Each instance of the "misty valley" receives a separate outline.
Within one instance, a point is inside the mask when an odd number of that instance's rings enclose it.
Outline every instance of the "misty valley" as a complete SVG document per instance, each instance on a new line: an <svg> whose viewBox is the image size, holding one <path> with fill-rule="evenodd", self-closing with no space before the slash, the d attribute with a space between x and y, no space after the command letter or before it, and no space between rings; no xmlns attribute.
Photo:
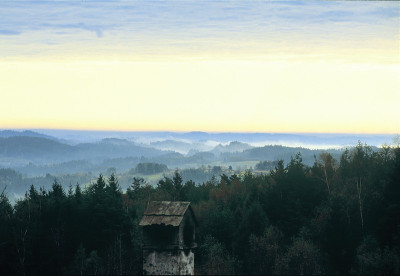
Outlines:
<svg viewBox="0 0 400 276"><path fill-rule="evenodd" d="M83 275L130 275L143 273L143 232L139 223L150 202L189 202L197 221L194 273L207 275L226 274L363 274L399 274L400 184L400 154L398 137L387 135L303 134L225 133L122 132L34 131L0 130L0 274Z"/></svg>
<svg viewBox="0 0 400 276"><path fill-rule="evenodd" d="M322 152L327 152L338 160L346 145L354 146L361 139L376 145L392 139L389 135L362 136L342 135L318 135L245 133L216 133L194 132L187 133L159 132L93 132L50 130L40 132L3 130L0 134L0 190L6 187L6 193L12 200L22 197L31 185L49 189L56 178L66 190L70 185L80 184L84 188L97 179L99 174L108 175L114 173L118 178L122 189L126 190L131 184L133 177L140 177L153 186L165 176L171 176L178 169L185 182L191 180L199 184L213 179L219 180L221 175L239 175L247 170L256 174L266 173L275 167L277 161L282 160L287 164L297 153L301 154L304 164L311 166ZM297 144L315 148L292 146Z"/></svg>

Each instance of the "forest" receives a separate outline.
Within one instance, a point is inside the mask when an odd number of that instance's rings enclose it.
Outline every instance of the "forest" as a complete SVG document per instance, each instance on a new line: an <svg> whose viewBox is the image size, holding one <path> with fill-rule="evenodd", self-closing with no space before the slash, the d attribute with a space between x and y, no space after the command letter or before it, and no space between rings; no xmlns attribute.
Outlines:
<svg viewBox="0 0 400 276"><path fill-rule="evenodd" d="M184 181L178 169L170 178L166 176L154 186L135 176L126 192L121 189L118 178L112 173L106 176L100 175L90 186L71 185L65 190L59 179L54 179L51 189L45 189L39 185L32 185L23 198L12 204L3 190L0 196L0 275L59 275L106 274L121 275L142 273L141 229L138 224L148 202L154 200L190 201L199 225L196 236L198 247L195 252L195 274L202 274L373 274L400 274L400 148L387 146L374 150L368 145L360 143L354 147L343 152L336 160L328 151L315 156L313 165L304 164L301 153L291 157L289 162L259 163L260 167L274 165L269 173L256 174L248 170L241 173L223 174L206 182Z"/></svg>

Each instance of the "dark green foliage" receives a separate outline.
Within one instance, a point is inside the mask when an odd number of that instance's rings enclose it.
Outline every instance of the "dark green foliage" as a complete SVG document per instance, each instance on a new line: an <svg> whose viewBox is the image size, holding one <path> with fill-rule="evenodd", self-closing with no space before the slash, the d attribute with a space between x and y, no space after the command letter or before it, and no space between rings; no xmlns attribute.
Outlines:
<svg viewBox="0 0 400 276"><path fill-rule="evenodd" d="M263 233L269 222L265 212L258 201L254 201L245 211L240 222L239 223L237 229L236 227L235 235L234 250L239 257L244 257L244 252L248 249L249 245L248 242L251 235L259 236Z"/></svg>
<svg viewBox="0 0 400 276"><path fill-rule="evenodd" d="M18 201L13 208L2 194L0 201L0 271L1 275L14 274L47 274L51 275L70 274L78 275L87 274L132 274L140 272L139 265L131 263L138 260L137 244L133 246L132 228L135 222L130 219L131 210L129 206L124 207L118 181L114 175L110 176L107 181L100 175L96 182L83 192L78 184L66 194L61 185L55 180L50 191L36 190L33 185L26 194L24 199Z"/></svg>
<svg viewBox="0 0 400 276"><path fill-rule="evenodd" d="M178 171L175 171L173 178L165 177L159 181L157 185L158 189L161 193L159 196L165 200L178 201L183 201L185 197L183 194L183 186L182 182L183 182L182 178Z"/></svg>
<svg viewBox="0 0 400 276"><path fill-rule="evenodd" d="M278 228L273 226L270 226L264 231L263 235L257 236L253 234L249 239L249 244L248 259L249 267L248 271L252 274L264 275L266 274L270 275L276 273L280 267L283 256L284 250L283 234Z"/></svg>
<svg viewBox="0 0 400 276"><path fill-rule="evenodd" d="M195 268L196 274L213 275L233 275L235 268L235 260L230 254L223 244L218 241L218 240L211 236L206 236L203 243L200 247L200 253L203 259L203 264Z"/></svg>
<svg viewBox="0 0 400 276"><path fill-rule="evenodd" d="M235 229L235 219L231 209L219 207L210 214L207 221L205 221L203 228L204 228L204 232L210 234L225 245L225 247L231 248L233 240Z"/></svg>
<svg viewBox="0 0 400 276"><path fill-rule="evenodd" d="M7 275L17 274L17 269L15 261L16 258L13 241L13 226L15 222L14 219L14 212L13 208L8 200L8 198L4 195L4 191L0 191L0 253L0 258L1 270L2 274Z"/></svg>
<svg viewBox="0 0 400 276"><path fill-rule="evenodd" d="M356 250L355 262L352 269L352 274L367 275L398 275L400 271L400 263L399 252L395 249L390 249L388 246L383 249L380 248L377 241L372 236L366 236Z"/></svg>
<svg viewBox="0 0 400 276"><path fill-rule="evenodd" d="M141 163L137 164L134 170L135 173L148 175L153 174L161 173L166 171L168 170L167 166L163 164L153 163Z"/></svg>
<svg viewBox="0 0 400 276"><path fill-rule="evenodd" d="M265 171L274 169L277 166L278 162L279 161L260 161L260 162L256 164L255 169L258 170L263 170Z"/></svg>
<svg viewBox="0 0 400 276"><path fill-rule="evenodd" d="M122 192L119 182L113 173L107 178L100 175L95 182L85 188L71 185L67 192L62 187L60 181L48 174L44 185L28 186L25 196L12 206L3 192L0 196L0 274L37 274L48 275L71 274L75 275L92 274L137 274L142 272L141 230L138 224L149 201L154 200L171 200L190 201L199 225L196 231L196 239L199 247L196 253L196 273L203 274L400 274L400 149L385 147L375 152L369 147L360 143L352 149L344 151L338 162L329 152L314 157L314 163L311 167L304 164L300 153L290 159L286 166L282 160L275 162L270 174L254 174L250 171L232 175L226 171L221 172L219 167L203 168L210 173L221 174L201 184L188 180L177 170L171 177L163 177L154 188L141 178L135 177L126 193ZM1 181L10 185L19 180L22 176L11 170L2 170Z"/></svg>
<svg viewBox="0 0 400 276"><path fill-rule="evenodd" d="M290 246L287 250L286 254L279 260L276 266L276 271L278 274L295 275L308 275L321 274L321 267L320 263L321 255L319 250L311 241L300 238L295 238Z"/></svg>

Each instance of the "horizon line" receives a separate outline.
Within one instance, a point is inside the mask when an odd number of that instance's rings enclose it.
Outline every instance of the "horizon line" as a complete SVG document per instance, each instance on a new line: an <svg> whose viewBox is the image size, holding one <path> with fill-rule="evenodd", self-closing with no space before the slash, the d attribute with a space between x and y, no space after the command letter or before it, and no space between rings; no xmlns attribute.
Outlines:
<svg viewBox="0 0 400 276"><path fill-rule="evenodd" d="M49 130L60 131L65 131L88 132L113 132L128 133L133 132L140 133L138 132L147 133L161 133L165 132L176 133L183 133L181 134L190 133L194 133L221 134L231 133L234 134L301 134L305 135L310 134L316 134L355 135L383 135L388 136L392 135L395 136L400 135L400 132L396 133L385 133L363 132L314 132L284 131L228 131L218 131L196 130L142 130L138 129L134 130L108 129L85 129L75 128L77 129L69 128L4 128L0 127L0 131L5 131L9 130L14 131L39 131L43 130L45 131Z"/></svg>

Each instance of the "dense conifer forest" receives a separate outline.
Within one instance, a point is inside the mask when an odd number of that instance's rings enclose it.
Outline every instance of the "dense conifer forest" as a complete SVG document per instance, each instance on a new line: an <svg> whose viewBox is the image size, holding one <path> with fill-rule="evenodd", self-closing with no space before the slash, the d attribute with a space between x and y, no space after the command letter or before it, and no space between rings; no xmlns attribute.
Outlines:
<svg viewBox="0 0 400 276"><path fill-rule="evenodd" d="M277 162L269 174L257 174L247 171L241 174L221 175L220 180L213 179L203 183L185 182L178 171L171 177L164 177L154 188L141 178L132 178L132 185L126 192L122 191L114 174L107 176L99 175L96 181L87 188L81 188L79 184L64 190L61 184L55 179L50 191L33 185L25 196L12 205L3 191L0 197L0 275L28 275L137 274L142 273L141 230L138 224L148 202L154 200L190 201L199 224L197 235L198 248L195 253L195 273L203 274L400 274L400 149L396 147L383 147L377 151L360 143L355 148L344 151L338 161L327 152L316 156L312 166L304 165L301 154L294 155L286 165L283 161Z"/></svg>

